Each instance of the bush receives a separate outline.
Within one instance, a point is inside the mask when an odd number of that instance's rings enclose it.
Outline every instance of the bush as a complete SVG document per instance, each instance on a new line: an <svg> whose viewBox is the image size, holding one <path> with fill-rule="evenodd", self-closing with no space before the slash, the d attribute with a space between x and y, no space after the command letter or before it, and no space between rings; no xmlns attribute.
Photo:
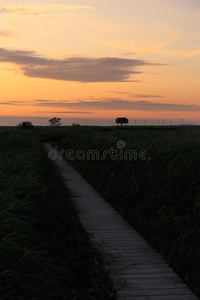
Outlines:
<svg viewBox="0 0 200 300"><path fill-rule="evenodd" d="M23 121L25 122L20 122L17 126L21 129L28 130L26 129L30 130L28 129L33 129L34 127L32 123L28 121Z"/></svg>

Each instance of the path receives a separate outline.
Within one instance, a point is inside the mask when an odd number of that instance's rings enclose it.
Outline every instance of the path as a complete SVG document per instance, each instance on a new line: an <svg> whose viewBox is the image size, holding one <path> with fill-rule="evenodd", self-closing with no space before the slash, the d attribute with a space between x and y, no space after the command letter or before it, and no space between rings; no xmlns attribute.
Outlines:
<svg viewBox="0 0 200 300"><path fill-rule="evenodd" d="M113 271L121 281L125 283L117 294L119 300L132 300L136 299L141 300L194 300L198 299L169 266L163 258L112 208L112 207L72 166L63 159L56 158L54 162L58 167L60 172L66 183L67 187L71 189L73 193L72 197L75 202L80 213L80 220L87 233L89 233L91 240L103 244L104 251L114 254L115 265ZM44 144L47 151L54 151L50 144Z"/></svg>

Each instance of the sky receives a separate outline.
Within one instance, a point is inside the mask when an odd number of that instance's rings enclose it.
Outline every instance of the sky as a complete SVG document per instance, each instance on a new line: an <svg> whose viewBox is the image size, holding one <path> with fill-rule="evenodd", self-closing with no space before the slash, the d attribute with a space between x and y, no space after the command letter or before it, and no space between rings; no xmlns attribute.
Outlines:
<svg viewBox="0 0 200 300"><path fill-rule="evenodd" d="M183 120L187 123L200 122L200 36L199 32L200 24L200 0L59 0L2 0L0 4L0 124L9 123L10 117L21 118L32 118L40 120L55 117L76 122L78 120L92 120L97 123L102 120L113 120L118 117L126 117L133 120L163 120L168 123L177 120Z"/></svg>

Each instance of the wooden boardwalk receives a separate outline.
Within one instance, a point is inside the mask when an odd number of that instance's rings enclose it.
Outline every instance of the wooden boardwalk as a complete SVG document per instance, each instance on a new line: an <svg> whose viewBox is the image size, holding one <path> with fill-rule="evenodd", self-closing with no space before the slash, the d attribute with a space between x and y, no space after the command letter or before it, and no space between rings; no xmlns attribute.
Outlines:
<svg viewBox="0 0 200 300"><path fill-rule="evenodd" d="M101 195L67 162L59 157L55 159L54 154L54 163L58 166L59 170L63 177L67 186L72 192L72 196L77 206L80 216L80 221L93 242L101 243L105 252L113 254L114 265L113 266L113 280L119 279L121 283L121 288L117 294L118 300L132 300L136 299L141 300L194 300L198 299L183 282L160 255L123 219ZM52 154L54 150L49 144L45 144L46 150Z"/></svg>

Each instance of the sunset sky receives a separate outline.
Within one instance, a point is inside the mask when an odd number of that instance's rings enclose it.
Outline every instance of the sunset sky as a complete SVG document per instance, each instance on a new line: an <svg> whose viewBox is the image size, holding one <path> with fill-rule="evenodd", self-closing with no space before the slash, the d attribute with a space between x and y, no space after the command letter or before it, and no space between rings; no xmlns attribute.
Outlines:
<svg viewBox="0 0 200 300"><path fill-rule="evenodd" d="M71 118L75 121L82 118L89 119L113 119L126 116L131 119L149 119L178 120L183 119L187 122L200 121L200 0L59 0L1 0L0 5L0 116L33 117L50 117Z"/></svg>

